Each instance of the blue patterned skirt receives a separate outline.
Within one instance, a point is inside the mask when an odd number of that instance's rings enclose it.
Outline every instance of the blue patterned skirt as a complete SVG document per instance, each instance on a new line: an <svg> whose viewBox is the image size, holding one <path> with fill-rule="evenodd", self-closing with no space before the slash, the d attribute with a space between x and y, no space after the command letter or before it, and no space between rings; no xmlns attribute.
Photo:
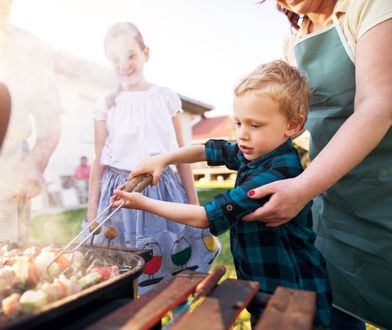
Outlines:
<svg viewBox="0 0 392 330"><path fill-rule="evenodd" d="M190 269L202 272L207 272L216 256L220 253L221 247L218 239L211 235L208 229L199 229L176 223L144 211L124 208L119 210L105 223L104 227L113 226L118 230L118 236L110 242L111 246L130 248L152 249L153 253L152 259L146 263L144 272L139 278L139 294L143 294L152 289L154 285L184 269ZM177 176L168 166L163 173L157 185L146 187L142 193L146 196L154 199L179 203L188 203L185 191ZM102 177L101 192L98 214L108 207L110 203L110 198L116 188L127 181L129 172L107 167ZM107 240L102 233L94 237L94 244L108 244ZM100 217L101 221L112 212L111 208ZM83 221L82 228L88 225L87 221Z"/></svg>

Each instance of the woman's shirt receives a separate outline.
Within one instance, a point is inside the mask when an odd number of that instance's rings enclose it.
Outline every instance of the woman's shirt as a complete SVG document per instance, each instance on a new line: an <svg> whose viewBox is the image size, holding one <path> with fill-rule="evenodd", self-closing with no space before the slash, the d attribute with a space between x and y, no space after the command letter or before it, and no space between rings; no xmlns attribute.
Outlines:
<svg viewBox="0 0 392 330"><path fill-rule="evenodd" d="M142 160L154 155L169 152L177 149L178 147L175 130L172 119L178 112L181 112L181 102L179 98L174 92L167 88L153 85L147 91L126 92L120 92L111 103L110 97L106 96L99 102L94 114L94 119L98 121L105 120L108 132L108 136L102 151L101 160L102 165L110 166L115 168L129 171L137 167Z"/></svg>
<svg viewBox="0 0 392 330"><path fill-rule="evenodd" d="M343 40L346 51L353 63L355 63L355 54L356 44L363 34L378 24L388 19L392 18L392 11L391 0L338 0L335 6L333 14L325 23L325 28L310 34L307 34L309 21L305 15L299 31L290 35L286 40L284 46L284 56L286 61L292 65L296 65L294 50L294 45L309 36L313 36L322 32L332 27L336 16L340 26Z"/></svg>

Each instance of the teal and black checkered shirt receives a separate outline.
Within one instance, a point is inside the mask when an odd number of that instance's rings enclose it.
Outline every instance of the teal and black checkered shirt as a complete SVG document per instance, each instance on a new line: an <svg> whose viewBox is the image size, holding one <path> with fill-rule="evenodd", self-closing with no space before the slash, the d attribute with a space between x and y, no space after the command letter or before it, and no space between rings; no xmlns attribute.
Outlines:
<svg viewBox="0 0 392 330"><path fill-rule="evenodd" d="M260 290L264 292L273 293L277 286L315 291L317 295L317 313L315 321L315 325L329 326L331 303L331 291L324 259L320 253L314 246L315 234L312 229L312 219L310 203L293 219L287 223L275 228L268 228L260 221L245 222L240 219L255 210L266 202L266 198L258 200L250 199L247 195L247 191L274 181L295 177L303 171L298 154L290 139L273 151L252 161L247 160L239 149L237 144L233 144L223 140L209 140L206 144L206 158L209 165L225 165L230 169L238 171L235 187L216 197L204 206L209 220L211 233L218 236L230 228L231 251L238 279L256 281L260 283ZM258 316L262 311L259 307L251 306L248 310L254 315Z"/></svg>

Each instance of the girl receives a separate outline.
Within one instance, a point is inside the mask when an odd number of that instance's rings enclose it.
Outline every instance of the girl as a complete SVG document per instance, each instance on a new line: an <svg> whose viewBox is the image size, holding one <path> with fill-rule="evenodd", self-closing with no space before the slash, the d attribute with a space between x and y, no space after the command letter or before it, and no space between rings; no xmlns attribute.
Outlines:
<svg viewBox="0 0 392 330"><path fill-rule="evenodd" d="M95 130L95 158L91 171L87 219L83 222L84 227L109 205L110 197L116 187L127 181L128 175L141 161L149 156L175 150L184 144L181 122L181 102L178 96L168 88L157 86L146 81L144 74L144 66L149 58L149 49L144 43L143 38L136 26L131 23L118 23L109 29L104 41L105 53L119 81L118 90L104 97L94 114ZM150 290L154 284L184 269L191 269L206 272L220 250L218 244L208 230L202 230L167 221L163 218L142 211L121 209L110 219L110 226L116 227L118 234L111 244L131 248L147 248L153 250L153 258L146 265L144 273L139 279L139 293L142 294ZM166 168L158 185L147 187L143 193L155 199L184 203L199 204L194 186L192 172L189 165L178 165L177 169L180 176L181 182L171 168ZM105 236L101 233L95 239L96 243L104 242Z"/></svg>

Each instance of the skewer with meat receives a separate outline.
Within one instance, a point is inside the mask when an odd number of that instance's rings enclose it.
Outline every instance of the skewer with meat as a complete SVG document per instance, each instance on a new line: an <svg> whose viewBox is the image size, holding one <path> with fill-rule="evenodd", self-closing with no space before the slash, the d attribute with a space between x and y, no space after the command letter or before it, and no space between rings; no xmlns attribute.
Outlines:
<svg viewBox="0 0 392 330"><path fill-rule="evenodd" d="M106 267L98 267L92 268L90 272L78 280L74 278L68 278L62 274L51 282L46 282L34 289L28 290L22 294L14 293L2 300L2 309L4 314L8 316L12 316L22 312L25 313L31 313L41 308L49 303L53 302L78 292L85 288L89 287L95 284L102 282L119 274L119 270L118 266L108 266Z"/></svg>
<svg viewBox="0 0 392 330"><path fill-rule="evenodd" d="M73 268L76 274L82 267L83 254L77 250L73 255L61 255L48 267L49 264L53 259L57 252L55 248L49 247L44 249L34 248L29 248L24 251L15 249L6 252L0 259L0 264L3 266L0 269L0 299L6 296L17 286L24 289L22 291L33 287L39 282L43 281L47 277L48 271L52 278L59 275L71 265L71 260L73 256Z"/></svg>

